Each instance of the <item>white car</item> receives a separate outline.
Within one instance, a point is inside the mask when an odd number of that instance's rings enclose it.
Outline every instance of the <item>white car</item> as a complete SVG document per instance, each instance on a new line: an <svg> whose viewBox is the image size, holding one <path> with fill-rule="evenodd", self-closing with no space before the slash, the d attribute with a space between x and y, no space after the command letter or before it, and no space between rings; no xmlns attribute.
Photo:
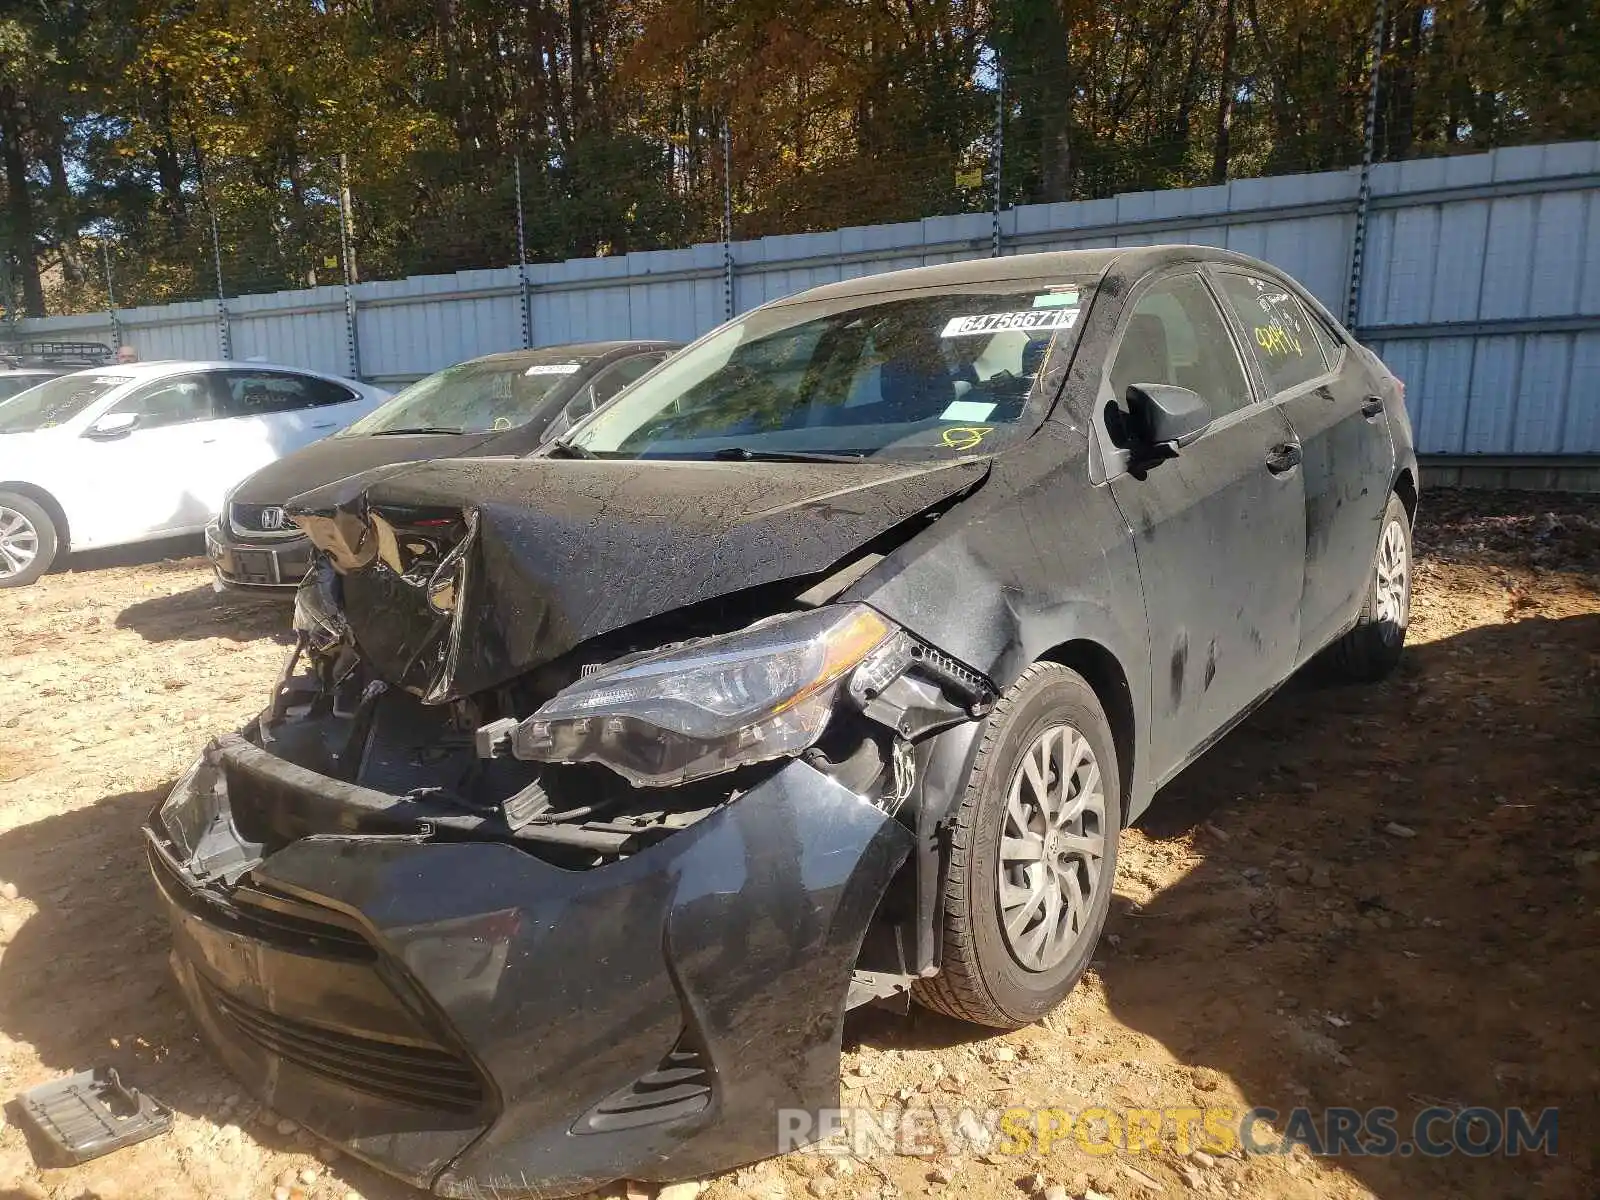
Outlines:
<svg viewBox="0 0 1600 1200"><path fill-rule="evenodd" d="M26 585L40 576L60 553L202 531L220 509L229 487L276 459L338 430L374 410L390 393L367 384L300 369L257 363L171 361L105 366L51 379L0 402L0 588Z"/></svg>

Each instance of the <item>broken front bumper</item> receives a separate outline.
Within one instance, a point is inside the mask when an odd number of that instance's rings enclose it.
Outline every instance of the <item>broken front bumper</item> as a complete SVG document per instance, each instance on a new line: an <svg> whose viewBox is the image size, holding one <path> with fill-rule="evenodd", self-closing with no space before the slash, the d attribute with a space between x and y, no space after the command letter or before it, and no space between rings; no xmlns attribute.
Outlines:
<svg viewBox="0 0 1600 1200"><path fill-rule="evenodd" d="M800 761L791 762L717 812L633 857L585 871L563 871L511 845L398 834L313 834L261 856L251 807L264 801L322 813L346 800L353 786L310 773L234 737L209 749L203 769L185 779L146 826L153 872L171 913L174 969L203 1030L224 1061L271 1107L382 1169L446 1196L578 1194L624 1177L655 1181L702 1175L777 1153L780 1109L819 1110L837 1105L838 1044L845 998L860 943L884 889L910 849L912 834L888 815ZM336 828L371 828L352 818Z"/></svg>

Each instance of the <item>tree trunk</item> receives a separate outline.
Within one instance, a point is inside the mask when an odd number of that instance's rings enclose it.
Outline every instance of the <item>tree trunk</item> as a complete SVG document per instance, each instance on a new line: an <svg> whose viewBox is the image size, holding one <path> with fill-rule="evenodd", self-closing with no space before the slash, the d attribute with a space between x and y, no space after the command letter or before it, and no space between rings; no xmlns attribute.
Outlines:
<svg viewBox="0 0 1600 1200"><path fill-rule="evenodd" d="M1237 35L1237 20L1234 0L1223 0L1224 10L1219 71L1219 99L1215 134L1211 182L1216 185L1227 182L1231 151L1231 124L1235 98L1235 85L1233 79L1233 60Z"/></svg>
<svg viewBox="0 0 1600 1200"><path fill-rule="evenodd" d="M18 261L22 280L24 315L43 318L45 310L34 225L31 186L27 172L27 160L22 142L23 128L22 116L14 88L8 85L0 88L0 141L7 187L7 206L13 251Z"/></svg>
<svg viewBox="0 0 1600 1200"><path fill-rule="evenodd" d="M153 150L162 200L162 207L171 221L171 231L174 239L180 239L185 231L187 220L187 202L183 192L184 172L173 128L172 115L172 98L170 82L164 76L161 83L159 104L161 135Z"/></svg>
<svg viewBox="0 0 1600 1200"><path fill-rule="evenodd" d="M1041 160L1041 202L1056 202L1069 200L1072 176L1072 151L1070 133L1064 118L1059 125L1052 127L1047 123L1044 133Z"/></svg>

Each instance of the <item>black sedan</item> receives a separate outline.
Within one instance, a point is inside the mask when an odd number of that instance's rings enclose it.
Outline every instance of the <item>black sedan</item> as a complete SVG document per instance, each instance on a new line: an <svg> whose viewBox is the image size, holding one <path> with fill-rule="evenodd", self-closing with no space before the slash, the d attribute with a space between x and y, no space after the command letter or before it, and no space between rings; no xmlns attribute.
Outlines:
<svg viewBox="0 0 1600 1200"><path fill-rule="evenodd" d="M293 592L307 572L312 556L311 542L285 517L284 501L302 491L376 467L441 457L525 455L574 424L665 359L679 345L660 341L614 341L563 345L494 354L469 360L430 375L403 390L374 412L335 435L277 460L231 489L222 512L206 530L206 547L220 589Z"/></svg>
<svg viewBox="0 0 1600 1200"><path fill-rule="evenodd" d="M1172 778L1314 655L1365 681L1396 667L1406 634L1418 475L1400 383L1302 287L1266 263L1216 249L1175 246L1008 257L854 279L767 304L715 330L530 461L441 460L340 480L288 504L320 554L297 598L298 651L257 723L215 742L149 820L149 856L172 915L179 978L209 1043L268 1104L357 1155L440 1195L576 1194L615 1180L696 1176L775 1153L795 1114L836 1106L841 1015L852 1005L910 999L968 1021L1009 1029L1041 1018L1083 973L1107 918L1120 832Z"/></svg>

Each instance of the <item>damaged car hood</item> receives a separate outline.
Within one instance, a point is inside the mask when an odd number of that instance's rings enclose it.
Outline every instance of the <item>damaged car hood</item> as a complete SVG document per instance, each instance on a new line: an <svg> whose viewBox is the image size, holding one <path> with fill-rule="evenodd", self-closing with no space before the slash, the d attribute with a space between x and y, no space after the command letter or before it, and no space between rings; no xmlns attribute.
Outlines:
<svg viewBox="0 0 1600 1200"><path fill-rule="evenodd" d="M821 574L903 522L977 485L989 470L986 459L943 463L808 463L641 460L462 459L383 468L294 497L286 508L340 573L343 616L374 673L437 704L496 687L599 636L672 611L758 586Z"/></svg>

